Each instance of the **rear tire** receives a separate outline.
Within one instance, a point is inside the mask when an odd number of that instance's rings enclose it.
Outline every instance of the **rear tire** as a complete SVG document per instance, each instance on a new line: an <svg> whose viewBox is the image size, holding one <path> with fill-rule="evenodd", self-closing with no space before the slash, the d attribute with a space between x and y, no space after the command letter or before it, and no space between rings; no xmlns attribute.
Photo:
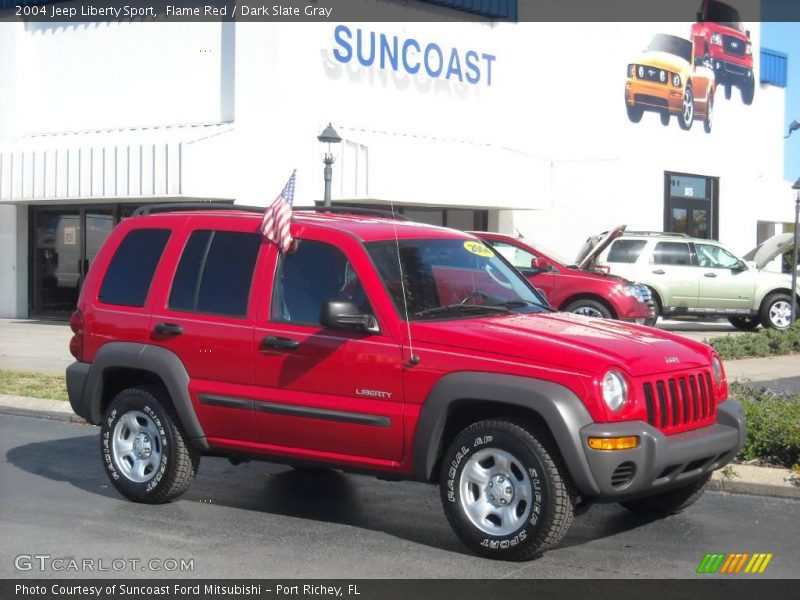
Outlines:
<svg viewBox="0 0 800 600"><path fill-rule="evenodd" d="M662 516L666 516L676 514L695 503L703 494L711 475L709 474L696 481L685 486L656 495L620 503L631 512Z"/></svg>
<svg viewBox="0 0 800 600"><path fill-rule="evenodd" d="M200 458L199 453L190 446L180 426L178 418L163 391L155 388L136 387L123 390L111 402L101 424L101 450L106 472L112 484L121 494L132 501L154 504L169 502L184 493L190 486L198 469Z"/></svg>
<svg viewBox="0 0 800 600"><path fill-rule="evenodd" d="M556 545L568 531L574 516L574 492L565 470L534 430L513 421L498 419L478 422L464 429L454 440L443 457L440 480L441 498L445 513L454 531L469 548L478 554L497 559L517 561L528 560Z"/></svg>
<svg viewBox="0 0 800 600"><path fill-rule="evenodd" d="M759 322L758 318L748 317L729 317L729 322L736 328L743 331L751 331L755 330L759 326Z"/></svg>
<svg viewBox="0 0 800 600"><path fill-rule="evenodd" d="M760 315L761 324L766 328L771 328L779 330L784 330L789 328L791 324L791 306L792 298L787 294L778 292L770 295L765 299L761 306Z"/></svg>
<svg viewBox="0 0 800 600"><path fill-rule="evenodd" d="M579 299L572 302L565 306L564 311L591 317L610 319L615 317L609 308L599 301L586 298L587 299Z"/></svg>

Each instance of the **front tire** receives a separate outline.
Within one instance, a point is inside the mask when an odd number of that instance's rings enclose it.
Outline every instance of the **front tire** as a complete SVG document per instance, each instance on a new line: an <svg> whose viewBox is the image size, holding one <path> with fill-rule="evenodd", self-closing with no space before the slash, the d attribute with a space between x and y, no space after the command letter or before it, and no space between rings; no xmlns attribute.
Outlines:
<svg viewBox="0 0 800 600"><path fill-rule="evenodd" d="M631 512L662 516L666 516L676 514L695 503L703 494L711 475L709 474L688 485L656 495L620 503Z"/></svg>
<svg viewBox="0 0 800 600"><path fill-rule="evenodd" d="M641 121L643 114L643 109L639 106L635 105L628 105L626 101L626 112L629 120L633 123L638 123Z"/></svg>
<svg viewBox="0 0 800 600"><path fill-rule="evenodd" d="M791 305L792 299L788 294L782 293L774 293L766 298L762 305L760 313L761 324L766 328L768 327L779 330L784 330L789 328L791 324Z"/></svg>
<svg viewBox="0 0 800 600"><path fill-rule="evenodd" d="M714 97L713 93L709 93L706 110L706 116L703 124L705 133L710 134L712 129L712 128Z"/></svg>
<svg viewBox="0 0 800 600"><path fill-rule="evenodd" d="M565 470L534 430L512 421L498 419L482 421L469 426L456 437L443 457L440 482L441 498L445 513L454 531L469 548L478 554L498 559L519 561L533 558L559 542L570 528L574 515L574 492Z"/></svg>
<svg viewBox="0 0 800 600"><path fill-rule="evenodd" d="M741 96L742 100L745 105L752 105L754 98L754 91L755 87L754 82L754 78L751 76L744 85L740 88Z"/></svg>
<svg viewBox="0 0 800 600"><path fill-rule="evenodd" d="M568 304L564 309L564 311L591 317L609 319L614 317L609 308L602 303L598 301L590 299L579 299Z"/></svg>
<svg viewBox="0 0 800 600"><path fill-rule="evenodd" d="M759 321L757 318L747 317L730 317L728 320L734 327L742 331L752 331L756 329L759 325Z"/></svg>
<svg viewBox="0 0 800 600"><path fill-rule="evenodd" d="M671 116L668 110L665 110L660 113L660 119L661 123L664 127L669 125Z"/></svg>
<svg viewBox="0 0 800 600"><path fill-rule="evenodd" d="M191 447L180 427L178 419L163 391L153 388L130 388L122 391L113 399L106 412L101 427L101 450L106 472L112 484L121 494L132 501L155 504L168 502L181 495L189 488L196 474L200 458L199 453Z"/></svg>
<svg viewBox="0 0 800 600"><path fill-rule="evenodd" d="M691 86L691 82L688 81L684 96L682 111L678 116L678 122L682 130L687 130L691 129L694 119L694 100Z"/></svg>

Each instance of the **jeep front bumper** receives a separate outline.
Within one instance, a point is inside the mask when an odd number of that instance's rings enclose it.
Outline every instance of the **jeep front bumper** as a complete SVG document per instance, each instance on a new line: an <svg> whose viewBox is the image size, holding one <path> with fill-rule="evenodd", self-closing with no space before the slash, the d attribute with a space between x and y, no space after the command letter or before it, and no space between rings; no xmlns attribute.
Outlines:
<svg viewBox="0 0 800 600"><path fill-rule="evenodd" d="M651 495L687 483L722 467L733 459L745 442L746 430L744 416L739 403L731 399L717 406L717 421L713 425L683 433L667 436L643 421L616 423L594 423L581 429L580 435L588 465L599 492L596 500L613 502ZM595 450L588 447L588 437L610 438L624 436L638 436L640 441L638 447L625 450Z"/></svg>

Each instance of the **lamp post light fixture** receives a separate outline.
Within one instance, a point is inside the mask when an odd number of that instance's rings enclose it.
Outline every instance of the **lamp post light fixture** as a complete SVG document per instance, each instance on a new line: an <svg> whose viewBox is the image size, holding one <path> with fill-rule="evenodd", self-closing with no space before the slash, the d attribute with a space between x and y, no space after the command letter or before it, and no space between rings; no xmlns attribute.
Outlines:
<svg viewBox="0 0 800 600"><path fill-rule="evenodd" d="M328 144L327 152L324 155L323 161L325 166L324 169L324 207L331 207L331 194L332 166L334 159L331 149L331 144L339 144L342 140L330 123L317 138L320 142Z"/></svg>
<svg viewBox="0 0 800 600"><path fill-rule="evenodd" d="M791 294L792 301L791 304L791 324L795 323L797 315L796 314L797 308L796 291L798 268L798 223L800 220L800 178L798 178L791 188L796 191L795 208L794 228L793 237L793 250Z"/></svg>

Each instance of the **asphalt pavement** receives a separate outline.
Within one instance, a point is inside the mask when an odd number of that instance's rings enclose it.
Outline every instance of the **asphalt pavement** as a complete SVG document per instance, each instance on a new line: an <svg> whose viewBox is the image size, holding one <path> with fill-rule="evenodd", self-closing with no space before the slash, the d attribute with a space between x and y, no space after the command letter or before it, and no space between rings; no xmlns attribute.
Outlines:
<svg viewBox="0 0 800 600"><path fill-rule="evenodd" d="M763 577L799 577L800 545L796 541L800 510L799 501L709 492L685 513L658 521L634 515L615 505L596 506L578 518L562 545L529 563L507 563L480 558L468 553L447 525L435 486L408 482L395 483L333 471L303 472L259 461L235 466L221 458L204 458L195 484L184 497L168 505L148 506L122 500L106 479L100 460L97 427L0 414L0 577L131 577L386 578L520 578L543 577L596 578L692 578L706 552L766 552L775 554ZM112 561L193 560L193 571L130 571L82 572L15 570L15 557L23 555L102 560L107 567Z"/></svg>

